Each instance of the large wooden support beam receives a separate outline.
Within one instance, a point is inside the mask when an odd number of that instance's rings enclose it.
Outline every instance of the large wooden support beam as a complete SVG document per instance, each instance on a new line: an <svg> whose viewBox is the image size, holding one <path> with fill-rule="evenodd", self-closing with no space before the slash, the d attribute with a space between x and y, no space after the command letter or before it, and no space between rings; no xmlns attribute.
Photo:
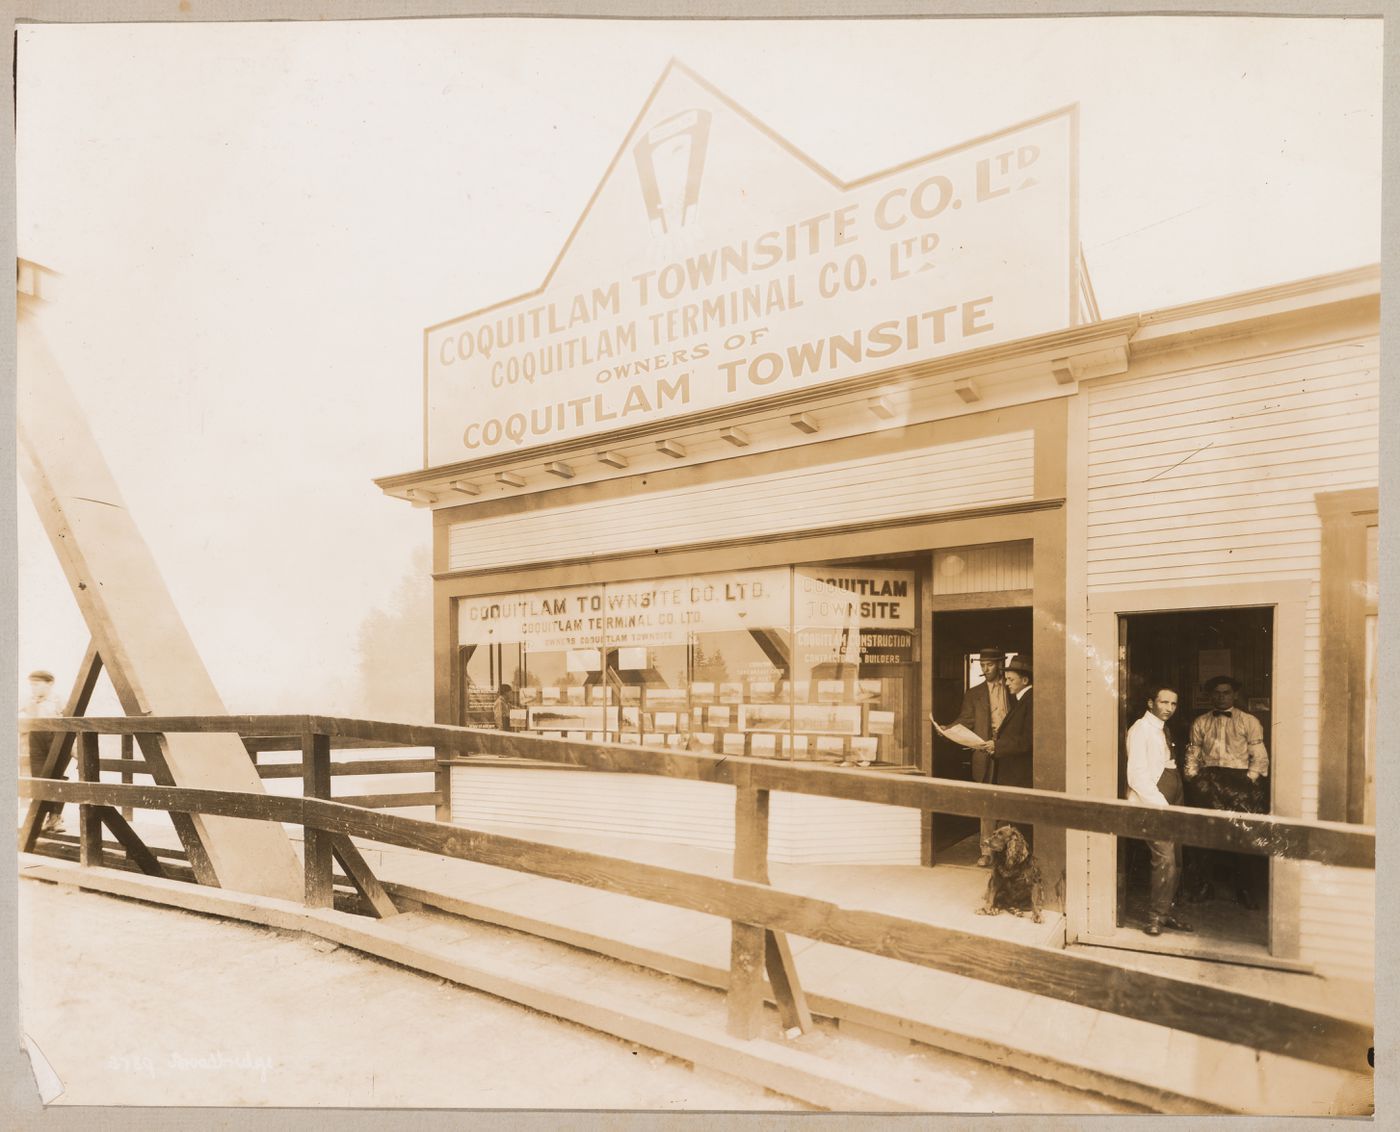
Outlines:
<svg viewBox="0 0 1400 1132"><path fill-rule="evenodd" d="M146 543L125 504L82 411L43 336L33 304L22 304L17 323L17 430L20 469L27 487L125 714L134 717L177 712L219 716L226 711ZM227 886L250 893L285 898L299 895L299 866L289 838L279 826L190 815L181 838L197 837L211 874ZM241 742L233 735L170 735L166 745L166 765L173 783L219 790L258 792L263 789Z"/></svg>

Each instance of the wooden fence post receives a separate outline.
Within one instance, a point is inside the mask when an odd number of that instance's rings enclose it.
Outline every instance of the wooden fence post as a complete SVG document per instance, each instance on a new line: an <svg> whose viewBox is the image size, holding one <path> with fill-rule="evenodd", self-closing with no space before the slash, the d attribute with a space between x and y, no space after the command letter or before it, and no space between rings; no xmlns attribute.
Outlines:
<svg viewBox="0 0 1400 1132"><path fill-rule="evenodd" d="M764 974L766 970L785 1033L811 1031L813 1024L785 933L734 921L732 930L730 987L728 997L728 1030L734 1036L749 1040L759 1034L765 997ZM768 851L770 791L751 787L747 773L741 775L736 784L734 878L769 884Z"/></svg>
<svg viewBox="0 0 1400 1132"><path fill-rule="evenodd" d="M79 808L80 864L85 867L102 866L104 862L102 846L102 826L99 807L83 803ZM83 732L81 738L78 766L80 782L97 783L100 777L99 748L99 734L95 732Z"/></svg>
<svg viewBox="0 0 1400 1132"><path fill-rule="evenodd" d="M303 823L304 845L304 902L309 908L333 907L332 872L333 836ZM331 778L329 736L307 732L302 735L303 778L303 799L329 799Z"/></svg>
<svg viewBox="0 0 1400 1132"><path fill-rule="evenodd" d="M729 1034L742 1039L757 1037L760 1030L765 996L764 983L765 930L762 926L732 921L730 976L727 998ZM767 883L769 791L754 788L748 784L748 776L745 772L735 782L735 835L733 873L736 878Z"/></svg>
<svg viewBox="0 0 1400 1132"><path fill-rule="evenodd" d="M125 732L120 738L121 759L128 762L134 759L134 735ZM129 767L123 767L121 771L121 783L129 786L133 781L133 774ZM123 806L120 812L123 819L129 822L132 818L133 814L132 808L128 806Z"/></svg>
<svg viewBox="0 0 1400 1132"><path fill-rule="evenodd" d="M455 755L454 748L439 744L434 747L436 761L434 770L435 786L435 820L439 822L451 822L451 786L452 768L444 761Z"/></svg>

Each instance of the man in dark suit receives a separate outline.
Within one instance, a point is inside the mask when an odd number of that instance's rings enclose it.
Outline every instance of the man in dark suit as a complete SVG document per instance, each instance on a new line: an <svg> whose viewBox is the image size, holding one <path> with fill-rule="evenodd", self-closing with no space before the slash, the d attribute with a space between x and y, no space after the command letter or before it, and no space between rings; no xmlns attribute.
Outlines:
<svg viewBox="0 0 1400 1132"><path fill-rule="evenodd" d="M1004 786L1032 787L1033 702L1032 697L1032 666L1029 659L1019 656L1005 665L1005 681L1009 702L1007 712L993 741L991 753L992 775L988 780Z"/></svg>
<svg viewBox="0 0 1400 1132"><path fill-rule="evenodd" d="M1005 665L1005 680L1009 704L1007 712L992 743L990 781L998 785L1031 788L1033 784L1033 769L1032 750L1033 734L1032 665L1028 658L1018 656ZM1032 838L1031 826L1018 824L1018 828L1030 845Z"/></svg>
<svg viewBox="0 0 1400 1132"><path fill-rule="evenodd" d="M965 692L960 713L955 722L967 728L987 740L982 748L972 748L971 773L973 782L992 782L994 766L991 756L994 739L1008 711L1010 700L1005 684L1003 667L1006 654L1001 648L990 647L979 650L978 657L984 681ZM995 826L993 819L983 818L980 823L980 837L984 839L991 835Z"/></svg>

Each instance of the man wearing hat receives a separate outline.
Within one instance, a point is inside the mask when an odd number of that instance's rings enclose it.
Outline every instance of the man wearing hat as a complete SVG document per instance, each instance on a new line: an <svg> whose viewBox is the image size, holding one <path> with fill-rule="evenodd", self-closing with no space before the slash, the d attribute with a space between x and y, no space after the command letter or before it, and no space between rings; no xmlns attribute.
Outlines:
<svg viewBox="0 0 1400 1132"><path fill-rule="evenodd" d="M994 782L996 768L992 756L995 738L1009 710L1010 700L1004 674L1005 653L999 646L980 649L977 654L984 681L965 692L960 713L955 722L989 740L981 747L972 749L971 774L974 782ZM982 818L980 824L980 839L991 836L996 824L992 818Z"/></svg>
<svg viewBox="0 0 1400 1132"><path fill-rule="evenodd" d="M1269 760L1260 720L1234 705L1241 684L1231 676L1221 675L1208 680L1203 687L1212 701L1212 709L1194 719L1185 755L1184 776L1192 788L1193 802L1204 807L1252 812L1268 812L1260 780L1268 776ZM1254 856L1223 853L1238 902L1249 910L1258 907L1255 891L1258 869Z"/></svg>
<svg viewBox="0 0 1400 1132"><path fill-rule="evenodd" d="M991 745L992 776L989 780L1005 786L1032 787L1032 746L1033 734L1032 667L1030 659L1019 655L1005 664L1005 684L1010 704Z"/></svg>
<svg viewBox="0 0 1400 1132"><path fill-rule="evenodd" d="M54 738L54 733L30 731L26 724L28 719L57 717L62 714L62 707L54 697L54 677L49 671L35 670L28 675L30 697L19 711L22 756L26 754L28 765L21 770L30 777L40 777ZM43 826L47 830L62 829L59 815L56 811L49 814Z"/></svg>

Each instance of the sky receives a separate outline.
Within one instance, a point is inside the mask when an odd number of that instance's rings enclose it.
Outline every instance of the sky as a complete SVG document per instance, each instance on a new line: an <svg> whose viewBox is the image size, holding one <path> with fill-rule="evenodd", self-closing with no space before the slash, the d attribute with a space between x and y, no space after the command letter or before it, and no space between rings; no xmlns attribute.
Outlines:
<svg viewBox="0 0 1400 1132"><path fill-rule="evenodd" d="M430 515L381 494L371 479L422 466L422 328L537 288L667 61L675 56L844 181L1079 102L1081 240L1103 317L1139 312L1376 262L1380 259L1381 31L1378 20L1122 18L1110 19L687 23L529 19L170 25L21 26L18 34L17 157L18 253L61 272L42 326L230 711L354 713L360 627L396 602L431 600L421 557L430 540ZM88 636L21 482L18 508L19 672L48 667L66 692Z"/></svg>

